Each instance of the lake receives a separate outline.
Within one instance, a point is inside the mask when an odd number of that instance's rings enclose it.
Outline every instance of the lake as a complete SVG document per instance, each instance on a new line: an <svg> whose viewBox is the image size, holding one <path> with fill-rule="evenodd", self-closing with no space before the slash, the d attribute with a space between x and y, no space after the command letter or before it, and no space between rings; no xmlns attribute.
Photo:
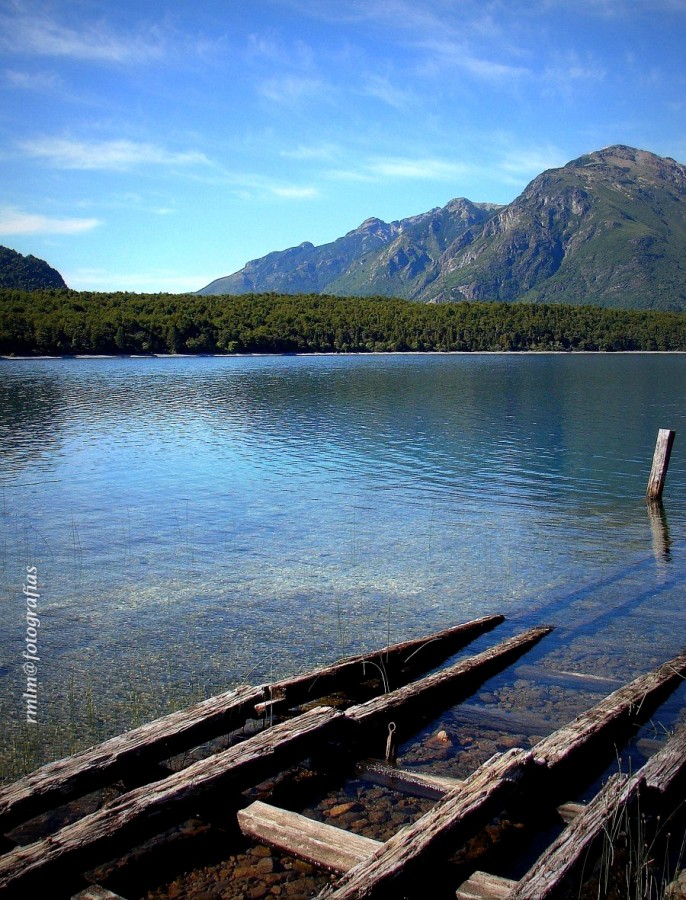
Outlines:
<svg viewBox="0 0 686 900"><path fill-rule="evenodd" d="M0 362L1 546L0 710L3 726L0 760L4 777L241 682L256 683L495 611L509 618L490 643L533 623L558 626L536 653L541 666L626 679L679 653L685 644L686 355L458 355L339 356L41 360ZM662 510L650 513L643 496L659 427L677 430ZM36 645L38 729L25 723L23 654L30 638ZM41 624L27 637L27 569L35 567L39 597L33 606Z"/></svg>

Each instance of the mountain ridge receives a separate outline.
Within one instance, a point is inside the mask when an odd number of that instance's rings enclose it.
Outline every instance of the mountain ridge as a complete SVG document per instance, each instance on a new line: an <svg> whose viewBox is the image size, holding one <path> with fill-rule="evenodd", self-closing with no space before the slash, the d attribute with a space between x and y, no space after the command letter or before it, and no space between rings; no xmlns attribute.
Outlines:
<svg viewBox="0 0 686 900"><path fill-rule="evenodd" d="M678 311L686 309L686 166L671 159L619 143L584 155L561 167L543 171L508 205L476 203L461 197L424 213L388 224L373 216L338 240L316 247L309 242L253 260L236 273L217 279L197 293L202 294L262 292L395 296L432 303L460 300L586 304L622 308L652 308Z"/></svg>

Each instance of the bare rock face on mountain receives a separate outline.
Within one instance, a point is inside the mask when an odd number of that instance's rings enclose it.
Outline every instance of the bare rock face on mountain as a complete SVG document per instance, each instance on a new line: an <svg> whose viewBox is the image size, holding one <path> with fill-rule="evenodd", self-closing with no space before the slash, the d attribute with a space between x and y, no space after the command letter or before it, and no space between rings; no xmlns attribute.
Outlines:
<svg viewBox="0 0 686 900"><path fill-rule="evenodd" d="M434 279L436 261L449 245L470 226L486 221L499 207L492 204L472 204L469 200L457 199L446 205L423 214L388 224L377 218L369 218L357 228L333 242L316 247L308 242L287 250L274 252L250 262L238 272L216 280L201 290L199 294L237 294L272 291L289 294L318 292L339 295L382 295L408 297L416 297L424 284Z"/></svg>
<svg viewBox="0 0 686 900"><path fill-rule="evenodd" d="M475 204L463 199L453 200L444 207L390 224L372 218L344 237L318 248L309 243L253 261L239 272L211 284L199 293L238 293L272 291L288 293L318 292L342 295L390 295L431 302L462 300L552 302L630 308L686 309L686 167L674 160L619 145L583 156L561 168L542 172L510 205Z"/></svg>
<svg viewBox="0 0 686 900"><path fill-rule="evenodd" d="M63 289L67 287L60 273L43 260L30 255L25 256L7 247L0 246L0 287L31 291L49 288Z"/></svg>

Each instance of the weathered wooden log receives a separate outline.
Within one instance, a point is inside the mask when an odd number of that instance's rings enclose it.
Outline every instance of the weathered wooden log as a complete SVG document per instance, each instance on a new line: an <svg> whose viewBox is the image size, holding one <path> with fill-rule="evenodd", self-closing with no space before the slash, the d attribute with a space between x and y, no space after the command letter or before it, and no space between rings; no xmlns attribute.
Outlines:
<svg viewBox="0 0 686 900"><path fill-rule="evenodd" d="M647 489L647 498L651 501L659 500L662 495L675 435L674 430L664 429L659 429Z"/></svg>
<svg viewBox="0 0 686 900"><path fill-rule="evenodd" d="M294 704L322 695L326 689L338 688L363 678L365 664L372 660L388 660L394 671L406 663L410 655L414 664L429 666L441 654L449 655L473 639L502 623L504 616L494 615L479 618L419 639L408 640L370 654L349 657L315 671L281 680L270 685L243 687L226 692L185 709L160 718L77 754L46 765L11 784L0 788L0 832L8 831L15 825L65 802L134 773L140 773L141 767L151 765L243 726L259 704L270 698L283 698Z"/></svg>
<svg viewBox="0 0 686 900"><path fill-rule="evenodd" d="M594 847L603 836L609 821L631 802L639 791L640 779L636 777L629 779L625 775L618 774L611 777L600 792L558 837L517 884L509 895L511 900L544 900L559 893L587 860Z"/></svg>
<svg viewBox="0 0 686 900"><path fill-rule="evenodd" d="M399 792L421 797L438 800L451 790L463 783L463 779L444 777L400 769L375 760L367 760L357 765L357 770L363 778L367 781L388 787Z"/></svg>
<svg viewBox="0 0 686 900"><path fill-rule="evenodd" d="M324 696L329 692L356 686L366 679L380 678L382 673L387 682L387 690L393 689L402 674L407 675L413 672L424 671L443 661L480 635L491 630L504 621L503 615L489 615L440 631L425 637L403 641L378 650L345 658L330 666L282 680L265 688L265 702L256 706L257 713L262 714L278 705L295 706Z"/></svg>
<svg viewBox="0 0 686 900"><path fill-rule="evenodd" d="M682 654L652 672L642 676L607 697L568 726L560 729L528 751L513 750L518 762L516 781L523 787L539 780L541 766L559 778L576 753L598 739L610 740L614 727L640 712L644 717L657 696L661 696L677 685L686 670L686 654ZM445 795L429 813L393 837L371 858L353 869L343 877L333 892L325 891L319 896L356 899L390 895L392 887L411 874L416 864L431 853L438 853L442 841L448 834L452 835L454 847L471 834L468 828L476 826L467 816L463 822L454 809L446 813L436 828L428 817L449 803L463 804L475 781L486 778L493 765L492 760L483 765L458 788ZM670 783L676 778L675 764L664 763L664 775L662 762L653 762L655 777ZM492 815L499 811L497 801L503 804L509 796L501 784L500 790L486 807ZM680 752L666 746L663 759L676 760ZM573 824L588 814L586 806ZM483 788L482 781L477 781L477 791ZM677 740L683 740L683 735L679 734Z"/></svg>
<svg viewBox="0 0 686 900"><path fill-rule="evenodd" d="M262 687L242 687L201 702L189 708L161 718L74 755L46 765L11 784L0 788L0 830L7 831L15 824L114 781L142 765L157 762L220 734L242 726L257 700L263 696Z"/></svg>
<svg viewBox="0 0 686 900"><path fill-rule="evenodd" d="M665 795L672 791L676 783L685 776L686 764L686 727L681 727L668 740L664 746L646 762L641 771L647 788Z"/></svg>
<svg viewBox="0 0 686 900"><path fill-rule="evenodd" d="M121 896L98 885L93 885L75 894L70 900L125 900Z"/></svg>
<svg viewBox="0 0 686 900"><path fill-rule="evenodd" d="M506 900L518 882L483 872L476 871L456 890L456 900Z"/></svg>
<svg viewBox="0 0 686 900"><path fill-rule="evenodd" d="M511 900L545 900L569 890L569 881L590 861L601 840L611 831L610 824L621 816L627 816L627 826L633 814L632 805L634 801L641 794L641 809L643 813L655 808L655 803L644 795L647 788L663 796L668 794L686 770L686 728L682 728L630 778L621 774L613 775L592 801L586 806L570 803L558 808L558 812L566 809L570 814L568 826L518 882L512 882L511 892L505 895ZM458 891L458 898L471 898L469 880Z"/></svg>
<svg viewBox="0 0 686 900"><path fill-rule="evenodd" d="M425 706L431 702L433 695L441 693L448 688L454 689L459 685L468 687L475 682L505 667L532 647L545 636L552 631L552 627L540 627L530 629L478 654L458 661L450 666L420 680L409 684L390 693L379 696L359 705L351 707L345 712L345 716L351 721L364 725L372 724L396 711L413 705L418 702Z"/></svg>
<svg viewBox="0 0 686 900"><path fill-rule="evenodd" d="M587 747L591 741L602 736L606 731L648 716L657 701L668 694L686 675L686 653L682 653L653 671L640 676L612 693L590 709L581 714L569 725L558 730L537 744L533 750L536 762L551 768L559 766L576 755L579 750Z"/></svg>
<svg viewBox="0 0 686 900"><path fill-rule="evenodd" d="M220 787L245 788L303 758L312 749L314 742L332 737L344 720L342 713L327 707L318 708L263 732L211 757L199 761L159 782L142 786L110 802L96 812L64 827L51 836L14 850L0 857L0 897L24 895L27 888L44 885L47 879L84 868L91 863L106 859L125 845L142 840L191 814L203 796Z"/></svg>
<svg viewBox="0 0 686 900"><path fill-rule="evenodd" d="M340 900L396 895L394 891L400 879L409 879L416 875L417 868L435 854L447 853L450 846L458 846L501 809L522 778L530 759L531 754L518 748L490 759L465 780L463 784L451 791L428 812L414 823L400 830L369 858L353 867L336 885L321 892L319 897Z"/></svg>
<svg viewBox="0 0 686 900"><path fill-rule="evenodd" d="M355 865L365 860L382 846L381 842L264 803L256 800L247 808L238 812L238 822L243 833L262 843L334 872L343 874Z"/></svg>

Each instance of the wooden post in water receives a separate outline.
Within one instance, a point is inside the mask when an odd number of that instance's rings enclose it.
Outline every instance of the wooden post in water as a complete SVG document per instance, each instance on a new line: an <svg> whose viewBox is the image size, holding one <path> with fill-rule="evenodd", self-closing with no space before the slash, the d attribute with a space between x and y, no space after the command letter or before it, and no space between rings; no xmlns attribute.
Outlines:
<svg viewBox="0 0 686 900"><path fill-rule="evenodd" d="M659 500L662 495L665 479L675 435L674 430L664 429L660 429L658 433L650 475L647 490L647 496L648 500Z"/></svg>

